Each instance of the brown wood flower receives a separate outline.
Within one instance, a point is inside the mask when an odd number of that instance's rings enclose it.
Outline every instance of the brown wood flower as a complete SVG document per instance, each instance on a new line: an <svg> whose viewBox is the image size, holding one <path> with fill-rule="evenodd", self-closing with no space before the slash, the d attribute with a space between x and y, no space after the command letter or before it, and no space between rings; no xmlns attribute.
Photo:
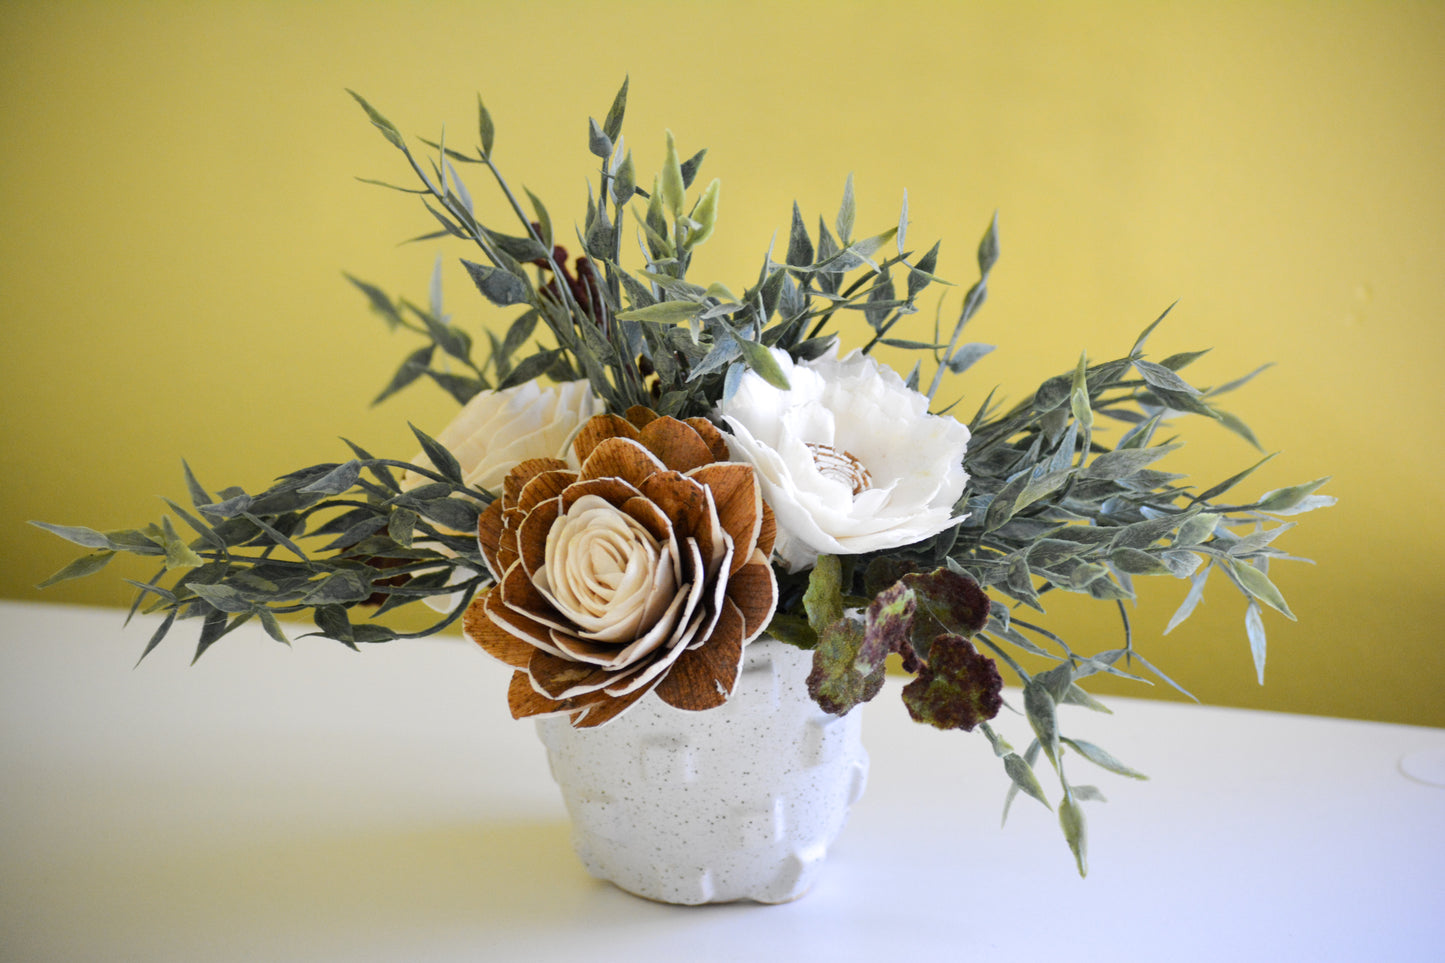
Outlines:
<svg viewBox="0 0 1445 963"><path fill-rule="evenodd" d="M514 717L567 714L576 727L594 727L613 719L650 691L681 710L702 710L721 705L734 691L745 645L763 632L777 604L777 586L769 561L775 535L773 518L751 466L731 462L721 432L705 419L678 420L635 407L623 417L606 413L592 418L581 429L573 445L580 471L552 458L532 459L515 466L479 522L479 542L497 585L473 602L465 617L466 633L489 653L515 668L508 700Z"/></svg>

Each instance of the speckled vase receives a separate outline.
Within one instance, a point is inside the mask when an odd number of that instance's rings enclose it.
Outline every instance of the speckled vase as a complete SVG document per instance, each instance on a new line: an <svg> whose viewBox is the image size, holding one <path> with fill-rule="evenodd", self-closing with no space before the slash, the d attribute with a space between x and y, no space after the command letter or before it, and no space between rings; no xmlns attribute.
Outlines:
<svg viewBox="0 0 1445 963"><path fill-rule="evenodd" d="M702 712L679 711L650 694L617 719L595 730L575 730L562 718L539 719L537 727L572 821L574 848L589 873L645 898L676 905L745 900L774 904L799 898L814 884L828 849L844 827L849 807L862 795L869 769L857 710L841 718L824 713L808 696L805 683L812 654L762 636L747 648L743 670L733 697L722 707Z"/></svg>

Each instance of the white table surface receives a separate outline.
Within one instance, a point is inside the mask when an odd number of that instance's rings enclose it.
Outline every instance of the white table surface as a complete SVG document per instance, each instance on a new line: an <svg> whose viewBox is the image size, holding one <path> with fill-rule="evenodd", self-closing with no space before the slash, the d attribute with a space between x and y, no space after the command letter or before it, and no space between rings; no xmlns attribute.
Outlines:
<svg viewBox="0 0 1445 963"><path fill-rule="evenodd" d="M141 619L122 632L119 611L0 602L0 957L7 961L445 961L841 961L916 956L921 960L1445 960L1445 788L1407 777L1400 766L1445 761L1445 730L1116 699L1112 718L1072 709L1071 727L1153 778L1139 783L1096 771L1108 804L1090 804L1090 877L1079 880L1051 813L1023 798L1000 830L1004 777L982 738L929 731L908 722L894 684L864 710L873 776L817 887L795 904L674 907L646 902L588 877L570 852L566 817L531 725L510 720L505 707L506 670L457 637L393 643L355 654L326 639L299 639L291 650L245 629L223 639L192 668L193 626L183 625L137 669L134 664L155 622ZM1026 745L1024 722L1002 720L1005 736Z"/></svg>

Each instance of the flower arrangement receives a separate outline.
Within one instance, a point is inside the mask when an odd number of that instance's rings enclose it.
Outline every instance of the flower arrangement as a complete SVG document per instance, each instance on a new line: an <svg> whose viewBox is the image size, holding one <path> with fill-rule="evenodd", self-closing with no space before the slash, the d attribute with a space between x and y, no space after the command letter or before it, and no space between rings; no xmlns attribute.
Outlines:
<svg viewBox="0 0 1445 963"><path fill-rule="evenodd" d="M643 185L621 135L628 91L625 82L602 123L589 122L589 148L600 164L597 194L589 194L574 259L543 202L528 192L526 210L493 162L495 126L479 102L479 147L474 155L424 140L429 157L414 152L395 125L352 94L415 175L423 206L441 227L428 237L461 239L481 253L462 263L486 301L517 314L478 354L473 337L443 315L437 279L427 308L351 278L386 324L421 338L377 401L426 378L460 402L458 417L434 437L414 428L421 452L409 460L377 457L349 441L353 457L288 473L263 492L205 489L186 466L191 507L169 502L188 539L171 519L123 532L35 523L91 550L44 583L95 573L120 551L153 557L162 568L140 587L134 607L165 614L145 654L181 620L199 621L197 655L252 618L285 643L282 616L309 613L318 634L352 646L436 633L461 619L470 638L514 670L508 697L513 716L563 716L579 729L606 725L651 692L678 709L704 711L725 703L736 684L746 645L765 634L813 652L807 691L825 711L841 715L880 692L889 655L910 675L902 700L919 723L982 733L1008 776L1008 802L1020 791L1053 808L1036 772L1041 755L1059 784L1058 818L1081 873L1086 870L1083 802L1100 796L1064 766L1070 754L1122 776L1141 777L1100 747L1066 735L1059 707L1104 708L1082 685L1094 674L1168 679L1134 647L1126 605L1142 575L1188 579L1192 586L1169 628L1190 615L1213 572L1243 593L1246 634L1263 678L1265 607L1294 618L1267 572L1284 517L1332 503L1317 480L1242 502L1225 498L1254 468L1198 491L1158 465L1178 444L1158 438L1163 425L1186 414L1215 419L1257 445L1245 423L1218 407L1218 398L1252 378L1200 390L1179 374L1201 351L1148 360L1143 351L1158 318L1121 359L1079 363L1005 410L988 397L966 423L938 405L939 390L993 348L961 338L983 301L999 249L996 220L977 247L978 272L952 329L920 342L892 333L939 277L937 243L918 256L907 245L907 196L896 228L857 237L851 178L835 221L811 232L795 204L785 252L770 250L743 293L688 279L691 258L719 222L719 182L694 190L704 150L684 160L669 133L662 168ZM1122 643L1086 654L1036 620L1050 591L1083 593L1119 610ZM457 167L477 164L492 176L521 225L516 235L481 224ZM990 724L1004 705L1004 673L1019 687L1029 743L1018 751ZM403 634L375 617L422 599L445 615L424 631ZM880 344L917 355L905 377L872 357ZM624 268L624 235L637 239L641 265ZM1118 422L1120 435L1106 442L1100 418Z"/></svg>

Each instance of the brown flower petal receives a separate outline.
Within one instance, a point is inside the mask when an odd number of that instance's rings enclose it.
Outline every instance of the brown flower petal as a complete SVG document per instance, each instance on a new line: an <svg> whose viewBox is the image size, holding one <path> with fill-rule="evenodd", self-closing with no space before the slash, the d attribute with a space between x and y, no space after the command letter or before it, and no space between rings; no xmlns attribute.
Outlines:
<svg viewBox="0 0 1445 963"><path fill-rule="evenodd" d="M762 528L764 504L761 497L761 490L751 466L738 463L716 463L693 470L689 476L711 488L716 504L719 519L736 546L731 568L734 572L747 562L758 543Z"/></svg>
<svg viewBox="0 0 1445 963"><path fill-rule="evenodd" d="M554 499L572 483L577 480L577 472L565 469L542 471L531 478L522 488L515 501L515 508L522 512L530 512L541 503Z"/></svg>
<svg viewBox="0 0 1445 963"><path fill-rule="evenodd" d="M708 446L713 456L712 461L725 462L731 460L730 452L722 432L708 419L700 417L692 417L684 421L695 430Z"/></svg>
<svg viewBox="0 0 1445 963"><path fill-rule="evenodd" d="M640 491L634 486L619 478L594 478L575 482L566 489L561 497L561 509L565 512L580 498L586 495L596 495L615 505L621 505L629 498L639 495Z"/></svg>
<svg viewBox="0 0 1445 963"><path fill-rule="evenodd" d="M502 629L485 614L486 594L475 597L462 617L466 634L492 656L507 664L519 669L526 669L533 655L537 651L535 647L516 638Z"/></svg>
<svg viewBox="0 0 1445 963"><path fill-rule="evenodd" d="M712 453L707 443L695 429L686 423L670 418L656 418L640 430L639 441L660 458L665 465L676 471L685 472L713 462Z"/></svg>
<svg viewBox="0 0 1445 963"><path fill-rule="evenodd" d="M777 585L768 561L776 526L751 466L726 462L727 445L718 429L705 419L678 420L638 408L622 416L599 416L584 424L573 444L582 468L573 472L553 458L519 464L502 485L502 497L484 511L478 525L479 543L499 583L468 614L466 629L482 648L517 669L509 691L509 705L515 717L563 714L578 728L604 724L653 690L672 705L696 711L722 704L736 686L744 645L763 631L777 604Z"/></svg>
<svg viewBox="0 0 1445 963"><path fill-rule="evenodd" d="M478 536L479 546L494 580L498 580L503 570L498 563L497 554L503 531L503 507L500 499L496 499L489 504L480 515L478 521Z"/></svg>
<svg viewBox="0 0 1445 963"><path fill-rule="evenodd" d="M721 705L730 697L736 684L742 661L743 618L736 605L725 599L716 628L704 644L686 651L656 688L658 695L670 705L683 710L700 711Z"/></svg>
<svg viewBox="0 0 1445 963"><path fill-rule="evenodd" d="M776 519L771 507L764 500L762 508L762 516L757 543L757 547L766 558L771 558L776 539L777 532Z"/></svg>
<svg viewBox="0 0 1445 963"><path fill-rule="evenodd" d="M594 417L584 424L573 442L573 450L579 463L585 463L595 449L602 441L613 438L623 438L634 440L638 439L638 430L628 421L610 413Z"/></svg>
<svg viewBox="0 0 1445 963"><path fill-rule="evenodd" d="M688 537L707 529L709 510L708 496L701 485L674 471L664 471L656 473L644 480L640 487L643 496L652 501L667 516L672 519L680 537Z"/></svg>
<svg viewBox="0 0 1445 963"><path fill-rule="evenodd" d="M547 471L567 469L566 463L556 458L534 458L522 462L512 469L503 483L503 499L505 507L515 506L521 489L537 475Z"/></svg>
<svg viewBox="0 0 1445 963"><path fill-rule="evenodd" d="M529 577L535 576L545 562L545 543L547 534L562 512L560 498L555 498L551 501L538 505L530 514L524 515L516 533L521 562Z"/></svg>
<svg viewBox="0 0 1445 963"><path fill-rule="evenodd" d="M664 464L637 441L621 438L609 438L601 441L593 448L582 466L581 479L618 478L638 488L648 476L667 468Z"/></svg>
<svg viewBox="0 0 1445 963"><path fill-rule="evenodd" d="M751 559L728 579L727 596L739 609L744 621L743 637L745 641L751 641L763 631L775 612L777 601L777 585L767 558L760 550L755 550Z"/></svg>
<svg viewBox="0 0 1445 963"><path fill-rule="evenodd" d="M660 417L657 413L643 406L637 405L628 408L624 414L625 419L639 429L656 420Z"/></svg>
<svg viewBox="0 0 1445 963"><path fill-rule="evenodd" d="M620 696L606 696L587 703L583 712L573 717L572 723L575 728L593 728L601 725L620 715L652 690L648 688L643 688L634 692Z"/></svg>

